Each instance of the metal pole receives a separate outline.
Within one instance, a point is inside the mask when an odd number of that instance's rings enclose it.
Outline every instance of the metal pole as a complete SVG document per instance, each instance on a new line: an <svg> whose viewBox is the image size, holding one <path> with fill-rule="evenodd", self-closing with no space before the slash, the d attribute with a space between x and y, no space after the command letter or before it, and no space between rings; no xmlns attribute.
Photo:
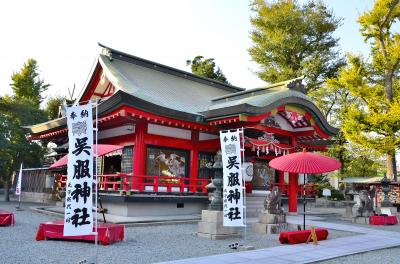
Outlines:
<svg viewBox="0 0 400 264"><path fill-rule="evenodd" d="M306 174L304 172L303 177L303 230L305 230L306 226L305 228L306 218L306 200L305 183L305 178Z"/></svg>

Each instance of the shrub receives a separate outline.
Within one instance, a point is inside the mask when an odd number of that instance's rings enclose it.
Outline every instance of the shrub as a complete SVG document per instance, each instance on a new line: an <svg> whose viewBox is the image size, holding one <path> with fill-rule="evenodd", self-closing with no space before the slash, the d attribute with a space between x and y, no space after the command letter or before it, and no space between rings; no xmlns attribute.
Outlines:
<svg viewBox="0 0 400 264"><path fill-rule="evenodd" d="M339 200L344 200L344 196L342 192L340 190L332 189L331 192L331 197L328 199L332 200L336 200L341 201Z"/></svg>

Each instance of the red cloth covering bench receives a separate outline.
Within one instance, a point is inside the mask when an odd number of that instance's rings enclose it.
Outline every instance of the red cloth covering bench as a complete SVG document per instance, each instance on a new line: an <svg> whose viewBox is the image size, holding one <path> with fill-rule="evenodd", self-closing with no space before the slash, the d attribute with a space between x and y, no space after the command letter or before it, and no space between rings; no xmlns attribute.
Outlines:
<svg viewBox="0 0 400 264"><path fill-rule="evenodd" d="M72 240L95 241L95 235L69 236L63 236L63 232L64 224L63 220L56 220L58 221L40 223L39 228L36 235L36 240L38 241L46 239L57 239ZM124 238L124 225L119 224L99 223L98 226L98 236L99 242L103 245L108 245L111 243L118 241L122 241Z"/></svg>
<svg viewBox="0 0 400 264"><path fill-rule="evenodd" d="M14 225L14 214L11 212L0 210L0 226L3 226Z"/></svg>
<svg viewBox="0 0 400 264"><path fill-rule="evenodd" d="M279 240L281 244L292 244L305 243L310 235L311 234L311 230L299 230L301 231L282 232L280 233ZM315 229L318 241L322 240L326 240L328 236L328 230L326 229Z"/></svg>
<svg viewBox="0 0 400 264"><path fill-rule="evenodd" d="M398 220L396 216L370 216L370 224L373 225L393 225L398 224Z"/></svg>

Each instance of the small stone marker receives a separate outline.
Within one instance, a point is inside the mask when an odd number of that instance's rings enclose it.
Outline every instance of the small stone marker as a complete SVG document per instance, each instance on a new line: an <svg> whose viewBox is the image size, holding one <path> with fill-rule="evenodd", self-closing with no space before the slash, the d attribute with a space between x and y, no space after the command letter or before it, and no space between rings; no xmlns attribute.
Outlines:
<svg viewBox="0 0 400 264"><path fill-rule="evenodd" d="M330 197L331 195L331 190L329 189L325 189L327 188L323 189L322 195L326 197Z"/></svg>
<svg viewBox="0 0 400 264"><path fill-rule="evenodd" d="M313 244L316 245L318 245L318 239L315 231L315 227L313 226L311 226L311 232L306 242L307 245L310 241L311 240L313 240Z"/></svg>

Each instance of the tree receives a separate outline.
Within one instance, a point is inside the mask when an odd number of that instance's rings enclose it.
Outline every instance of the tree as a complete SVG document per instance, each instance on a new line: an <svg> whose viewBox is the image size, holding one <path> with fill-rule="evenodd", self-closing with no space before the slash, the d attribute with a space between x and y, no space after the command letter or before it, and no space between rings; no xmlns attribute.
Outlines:
<svg viewBox="0 0 400 264"><path fill-rule="evenodd" d="M371 159L364 155L360 155L360 156L353 157L348 164L347 168L346 169L346 175L354 177L372 177L377 176L378 172L379 164L377 161Z"/></svg>
<svg viewBox="0 0 400 264"><path fill-rule="evenodd" d="M261 79L267 82L273 83L295 78L304 75L305 79L307 92L318 89L325 80L327 78L336 76L338 68L343 65L343 61L337 49L338 45L338 39L332 36L333 32L337 29L341 22L341 19L336 18L330 10L320 1L309 1L301 5L295 0L279 0L271 2L266 2L262 0L255 0L252 4L252 8L256 15L250 19L252 25L251 38L254 45L248 49L251 58L260 65L261 69L257 74Z"/></svg>
<svg viewBox="0 0 400 264"><path fill-rule="evenodd" d="M43 99L42 94L49 86L39 76L37 62L33 59L29 59L23 66L20 71L13 74L11 87L14 93L12 96L8 96L0 97L0 142L2 149L0 153L0 180L5 184L5 200L9 201L9 189L13 172L17 171L22 161L25 167L36 166L40 163L43 156L43 148L35 142L27 140L27 133L24 132L23 126L31 125L42 122L47 121L48 117L44 110L40 110L40 104Z"/></svg>
<svg viewBox="0 0 400 264"><path fill-rule="evenodd" d="M375 150L386 156L386 170L389 178L397 180L396 172L395 151L400 145L400 96L399 92L400 86L399 74L400 52L400 34L392 29L392 25L400 18L400 8L398 0L377 0L372 10L366 12L360 16L358 21L361 26L361 32L371 49L370 55L371 59L366 61L362 56L348 55L348 64L340 72L336 81L338 85L349 92L356 100L351 103L345 116L342 130L348 139L366 148Z"/></svg>
<svg viewBox="0 0 400 264"><path fill-rule="evenodd" d="M39 74L39 68L36 60L32 59L28 59L28 60L23 66L19 72L13 73L11 78L12 82L11 86L14 92L16 98L22 99L26 99L31 100L34 105L38 107L43 100L42 93L47 90L50 85L49 84L45 84L43 79L40 79Z"/></svg>
<svg viewBox="0 0 400 264"><path fill-rule="evenodd" d="M229 84L225 76L220 68L216 66L215 61L214 63L214 58L204 59L204 57L202 56L197 56L192 60L186 60L187 66L191 66L191 70L194 74L211 79L216 80L223 83Z"/></svg>
<svg viewBox="0 0 400 264"><path fill-rule="evenodd" d="M54 119L58 118L59 111L59 107L63 104L66 99L65 97L61 96L57 96L49 99L47 102L45 110L48 115L49 119Z"/></svg>
<svg viewBox="0 0 400 264"><path fill-rule="evenodd" d="M0 180L4 183L5 191L5 200L9 202L9 189L13 172L17 171L22 161L25 167L36 166L40 163L43 156L43 150L41 146L32 141L28 141L26 137L27 135L22 126L30 125L47 120L45 113L32 104L31 100L14 98L7 96L0 98L0 143L2 147L2 151L0 153Z"/></svg>

